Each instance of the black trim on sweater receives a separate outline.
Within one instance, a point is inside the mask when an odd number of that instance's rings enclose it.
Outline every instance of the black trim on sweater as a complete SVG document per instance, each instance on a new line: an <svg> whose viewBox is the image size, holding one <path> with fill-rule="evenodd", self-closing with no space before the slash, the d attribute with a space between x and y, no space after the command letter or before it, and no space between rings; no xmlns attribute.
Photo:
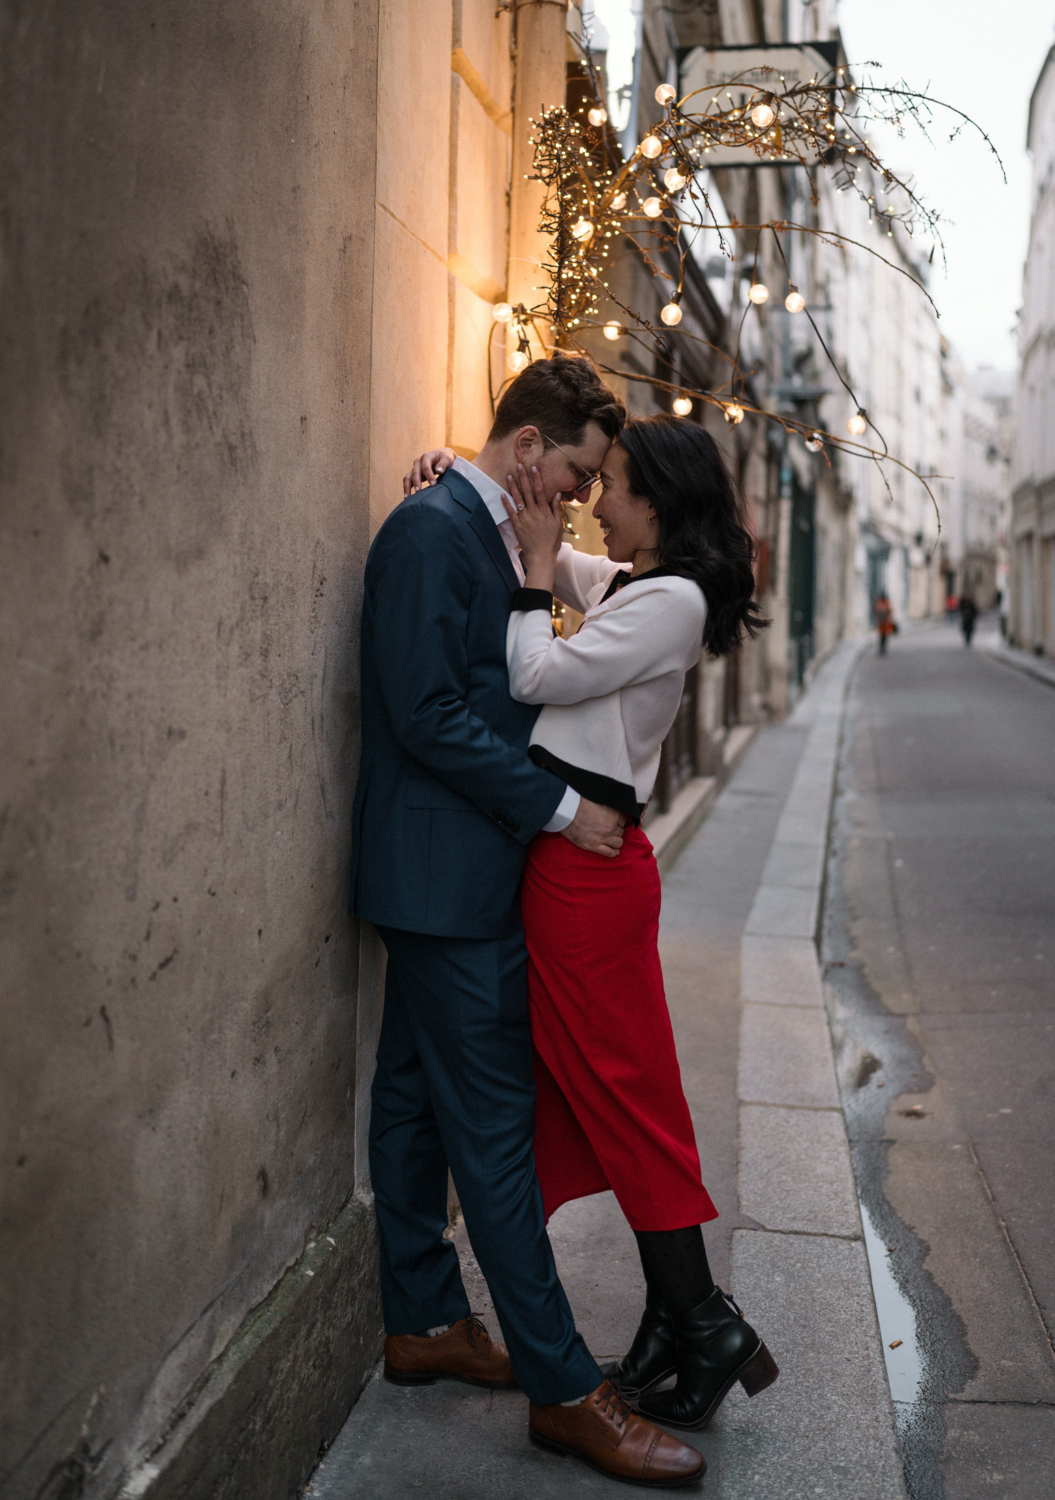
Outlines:
<svg viewBox="0 0 1055 1500"><path fill-rule="evenodd" d="M552 613L553 601L553 594L545 590L521 586L512 594L510 607L512 611L529 612L535 610L544 610L548 613Z"/></svg>
<svg viewBox="0 0 1055 1500"><path fill-rule="evenodd" d="M531 746L528 753L533 762L541 768L548 770L589 800L617 810L638 826L646 804L638 802L635 788L595 772L564 762L543 746L537 744Z"/></svg>
<svg viewBox="0 0 1055 1500"><path fill-rule="evenodd" d="M685 576L676 569L666 565L661 565L633 577L622 569L614 575L601 601L606 602L622 587L647 579L670 576Z"/></svg>

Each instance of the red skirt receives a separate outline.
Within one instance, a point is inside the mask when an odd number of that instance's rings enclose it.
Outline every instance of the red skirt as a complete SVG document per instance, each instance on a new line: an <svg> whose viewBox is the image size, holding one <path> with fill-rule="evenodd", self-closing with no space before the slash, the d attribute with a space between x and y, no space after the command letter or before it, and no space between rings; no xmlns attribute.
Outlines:
<svg viewBox="0 0 1055 1500"><path fill-rule="evenodd" d="M698 1152L680 1074L658 952L660 880L651 845L643 831L628 826L619 856L614 861L579 849L559 834L539 834L531 844L522 890L522 909L529 956L528 975L537 1095L535 1155L547 1218L566 1201L612 1189L633 1230L673 1230L714 1219L718 1212L702 1184Z"/></svg>

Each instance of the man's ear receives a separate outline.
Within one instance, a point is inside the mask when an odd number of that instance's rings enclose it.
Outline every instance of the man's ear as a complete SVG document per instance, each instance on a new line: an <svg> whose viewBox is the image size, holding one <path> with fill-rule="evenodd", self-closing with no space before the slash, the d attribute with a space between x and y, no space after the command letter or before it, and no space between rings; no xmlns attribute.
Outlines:
<svg viewBox="0 0 1055 1500"><path fill-rule="evenodd" d="M533 463L537 464L542 455L545 447L540 430L531 424L519 429L514 439L514 451L517 461L528 467Z"/></svg>

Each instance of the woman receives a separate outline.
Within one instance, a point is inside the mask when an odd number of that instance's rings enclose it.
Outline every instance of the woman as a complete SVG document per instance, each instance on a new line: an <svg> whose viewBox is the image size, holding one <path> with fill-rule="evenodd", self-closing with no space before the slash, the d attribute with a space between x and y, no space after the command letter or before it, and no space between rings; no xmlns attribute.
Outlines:
<svg viewBox="0 0 1055 1500"><path fill-rule="evenodd" d="M629 1354L603 1371L640 1412L666 1426L703 1427L737 1379L752 1396L776 1380L778 1369L764 1344L712 1281L700 1226L717 1213L701 1181L698 1153L681 1081L658 956L659 876L650 843L639 824L658 772L660 751L702 647L719 657L762 624L753 601L752 548L717 444L702 428L673 417L659 416L630 423L605 460L594 514L605 533L607 560L563 546L560 497L547 501L538 472L508 477L509 512L520 546L526 584L513 596L507 643L511 693L519 701L543 705L532 735L531 757L588 798L620 810L629 823L619 857L609 860L579 849L558 834L539 834L530 847L522 891L537 1088L536 1167L548 1215L568 1200L612 1188L637 1238L647 1287L646 1307ZM568 640L552 636L552 595L584 615L580 630ZM655 1390L676 1371L675 1389Z"/></svg>
<svg viewBox="0 0 1055 1500"><path fill-rule="evenodd" d="M884 591L876 599L873 612L878 635L878 655L885 655L889 637L897 632L897 626L895 621L891 604Z"/></svg>

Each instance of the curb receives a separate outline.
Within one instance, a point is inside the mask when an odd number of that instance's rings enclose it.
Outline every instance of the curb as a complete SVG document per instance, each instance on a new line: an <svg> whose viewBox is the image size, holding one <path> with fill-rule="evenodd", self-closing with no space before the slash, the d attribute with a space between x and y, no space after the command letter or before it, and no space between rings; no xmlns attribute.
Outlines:
<svg viewBox="0 0 1055 1500"><path fill-rule="evenodd" d="M1051 687L1055 687L1055 664L1048 658L1039 656L1008 646L1000 640L987 644L983 641L979 641L982 650L992 659L1009 666Z"/></svg>
<svg viewBox="0 0 1055 1500"><path fill-rule="evenodd" d="M722 1500L790 1500L852 1496L857 1500L905 1500L905 1485L869 1267L822 993L817 944L829 824L845 697L852 671L867 642L844 642L819 671L788 721L810 729L741 941L740 1121L739 1197L741 1214L757 1226L733 1231L733 1292L761 1326L784 1374L757 1416L739 1391L726 1404Z"/></svg>

